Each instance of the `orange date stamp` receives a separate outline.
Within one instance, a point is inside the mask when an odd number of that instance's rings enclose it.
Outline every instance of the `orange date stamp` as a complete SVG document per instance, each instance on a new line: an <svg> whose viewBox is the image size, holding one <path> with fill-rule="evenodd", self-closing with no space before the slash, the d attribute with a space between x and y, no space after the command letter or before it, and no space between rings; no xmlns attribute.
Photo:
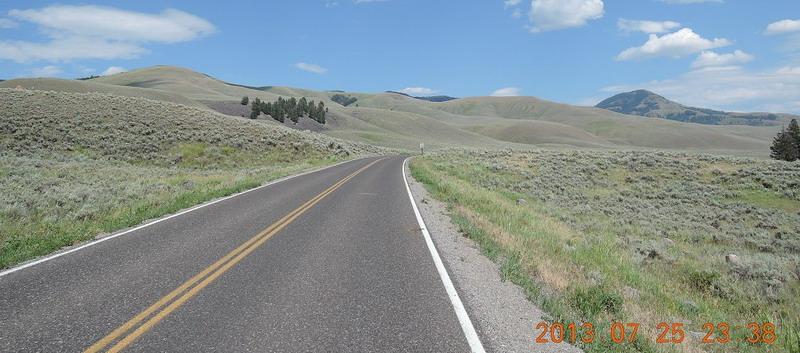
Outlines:
<svg viewBox="0 0 800 353"><path fill-rule="evenodd" d="M538 333L535 338L536 344L553 343L578 343L591 344L597 339L602 339L606 338L611 342L619 344L636 342L639 336L640 323L632 322L612 322L609 328L600 332L595 329L595 325L590 322L574 323L562 323L556 322L550 323L542 321L537 324L535 328ZM753 344L772 344L777 340L776 325L770 322L753 322L743 325L731 325L726 322L713 323L708 321L702 325L704 335L698 340L700 344L724 344L739 341L747 342ZM658 333L653 339L656 344L681 344L687 341L687 332L684 323L672 323L662 322L657 324L654 331ZM731 330L746 331L745 335L733 335Z"/></svg>

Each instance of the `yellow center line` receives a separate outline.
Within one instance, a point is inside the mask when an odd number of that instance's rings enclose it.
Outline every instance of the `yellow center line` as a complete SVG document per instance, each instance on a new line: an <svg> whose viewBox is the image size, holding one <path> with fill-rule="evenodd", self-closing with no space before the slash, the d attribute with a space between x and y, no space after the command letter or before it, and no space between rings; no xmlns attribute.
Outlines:
<svg viewBox="0 0 800 353"><path fill-rule="evenodd" d="M182 284L174 290L128 321L89 347L84 352L91 353L98 352L132 329L146 318L151 317L130 334L122 339L110 348L108 352L117 352L123 349L167 316L229 269L235 265L270 238L324 198L361 172L383 159L382 158L370 163L344 178L257 234ZM182 294L179 298L168 305L172 300Z"/></svg>

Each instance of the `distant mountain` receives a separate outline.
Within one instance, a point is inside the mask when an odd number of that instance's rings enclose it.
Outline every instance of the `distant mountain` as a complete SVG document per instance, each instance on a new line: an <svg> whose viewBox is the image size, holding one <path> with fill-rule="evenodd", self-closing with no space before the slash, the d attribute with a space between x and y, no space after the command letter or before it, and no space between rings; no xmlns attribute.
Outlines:
<svg viewBox="0 0 800 353"><path fill-rule="evenodd" d="M779 125L786 122L787 115L768 113L735 113L685 106L652 92L645 90L637 90L630 92L618 94L597 104L596 107L620 113L687 122L714 125L741 125L762 126Z"/></svg>
<svg viewBox="0 0 800 353"><path fill-rule="evenodd" d="M427 101L432 102L444 102L457 99L459 98L457 98L444 95L430 96L412 96L408 94L400 92L394 91L386 91L387 93L391 93L398 94L413 98Z"/></svg>

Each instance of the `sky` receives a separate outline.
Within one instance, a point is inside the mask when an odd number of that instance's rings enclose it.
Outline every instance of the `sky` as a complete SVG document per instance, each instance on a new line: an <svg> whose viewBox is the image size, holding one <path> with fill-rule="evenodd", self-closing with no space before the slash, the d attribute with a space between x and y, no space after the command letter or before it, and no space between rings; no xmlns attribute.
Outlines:
<svg viewBox="0 0 800 353"><path fill-rule="evenodd" d="M734 111L763 111L800 113L800 0L496 0L462 1L424 0L312 0L207 2L191 1L82 2L29 0L0 2L0 80L21 77L49 77L70 78L110 74L153 65L176 65L202 72L228 82L258 86L278 85L313 89L364 92L402 91L414 95L448 95L458 97L496 95L526 95L571 104L592 105L614 94L644 88L685 104Z"/></svg>

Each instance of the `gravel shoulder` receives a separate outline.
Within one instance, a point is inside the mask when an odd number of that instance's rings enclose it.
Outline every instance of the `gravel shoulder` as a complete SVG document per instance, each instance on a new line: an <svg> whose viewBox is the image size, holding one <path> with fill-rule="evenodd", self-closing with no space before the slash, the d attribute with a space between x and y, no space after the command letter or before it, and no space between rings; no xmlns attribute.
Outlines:
<svg viewBox="0 0 800 353"><path fill-rule="evenodd" d="M499 271L499 266L481 254L479 247L471 240L463 236L452 223L445 204L431 198L421 183L417 182L406 167L404 171L415 200L438 251L452 278L487 351L494 352L582 352L579 348L566 344L538 344L533 341L538 333L535 327L544 314L540 309L527 300L522 289L512 283L503 280Z"/></svg>

